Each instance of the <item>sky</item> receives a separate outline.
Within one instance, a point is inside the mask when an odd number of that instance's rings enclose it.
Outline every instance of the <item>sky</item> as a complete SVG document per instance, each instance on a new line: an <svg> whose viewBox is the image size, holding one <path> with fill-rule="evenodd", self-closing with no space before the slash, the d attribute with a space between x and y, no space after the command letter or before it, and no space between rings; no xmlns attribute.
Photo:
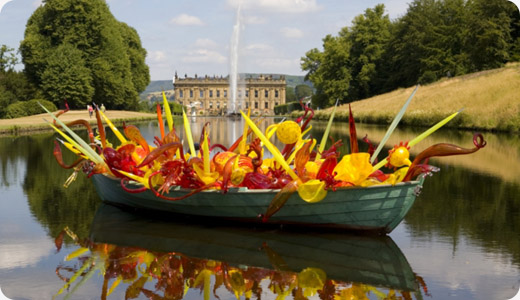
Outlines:
<svg viewBox="0 0 520 300"><path fill-rule="evenodd" d="M341 28L351 25L353 18L379 3L383 3L390 18L395 19L405 14L410 0L234 0L107 0L111 13L119 20L136 29L147 52L146 63L150 68L151 80L170 80L177 71L179 76L209 75L226 76L230 73L230 60L232 49L238 49L238 73L249 73L305 75L300 66L300 60L306 52L314 48L322 49L322 40L327 34L336 35ZM0 0L0 43L16 50L23 39L26 22L35 9L42 4L41 0ZM232 47L232 37L238 27L238 47ZM518 5L519 0L513 0ZM21 64L18 69L24 68Z"/></svg>

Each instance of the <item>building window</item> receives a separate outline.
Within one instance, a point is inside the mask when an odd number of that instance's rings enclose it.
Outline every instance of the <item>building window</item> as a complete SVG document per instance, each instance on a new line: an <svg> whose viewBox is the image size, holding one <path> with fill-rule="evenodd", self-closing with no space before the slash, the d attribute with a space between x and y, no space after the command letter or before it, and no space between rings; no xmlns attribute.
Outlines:
<svg viewBox="0 0 520 300"><path fill-rule="evenodd" d="M268 98L269 93L268 90L265 90L265 98Z"/></svg>
<svg viewBox="0 0 520 300"><path fill-rule="evenodd" d="M249 103L247 102L245 102L245 106L246 104L245 108L248 109L249 107Z"/></svg>
<svg viewBox="0 0 520 300"><path fill-rule="evenodd" d="M221 108L220 107L220 102L217 102L217 109Z"/></svg>
<svg viewBox="0 0 520 300"><path fill-rule="evenodd" d="M245 92L245 96L248 97L249 97L249 90L246 90Z"/></svg>
<svg viewBox="0 0 520 300"><path fill-rule="evenodd" d="M227 90L224 90L224 97L227 98Z"/></svg>
<svg viewBox="0 0 520 300"><path fill-rule="evenodd" d="M255 109L258 109L258 102L255 102Z"/></svg>
<svg viewBox="0 0 520 300"><path fill-rule="evenodd" d="M183 90L179 90L179 98L183 98Z"/></svg>
<svg viewBox="0 0 520 300"><path fill-rule="evenodd" d="M264 105L265 109L266 109L270 108L268 106L268 102L265 102Z"/></svg>
<svg viewBox="0 0 520 300"><path fill-rule="evenodd" d="M275 102L275 106L278 106L280 104L277 102Z"/></svg>
<svg viewBox="0 0 520 300"><path fill-rule="evenodd" d="M216 97L219 98L220 98L220 90L217 90L216 93Z"/></svg>
<svg viewBox="0 0 520 300"><path fill-rule="evenodd" d="M211 102L209 102L209 108L212 109L213 107L213 103Z"/></svg>
<svg viewBox="0 0 520 300"><path fill-rule="evenodd" d="M239 90L238 93L238 97L241 98L242 96L241 90Z"/></svg>
<svg viewBox="0 0 520 300"><path fill-rule="evenodd" d="M190 98L193 98L193 90L190 90Z"/></svg>
<svg viewBox="0 0 520 300"><path fill-rule="evenodd" d="M202 98L204 97L204 92L205 91L201 90L199 92L199 97Z"/></svg>
<svg viewBox="0 0 520 300"><path fill-rule="evenodd" d="M257 98L258 98L258 90L255 90L254 97Z"/></svg>
<svg viewBox="0 0 520 300"><path fill-rule="evenodd" d="M212 98L213 96L213 90L209 90L209 97Z"/></svg>
<svg viewBox="0 0 520 300"><path fill-rule="evenodd" d="M279 93L278 90L275 90L275 97L278 98L279 97Z"/></svg>

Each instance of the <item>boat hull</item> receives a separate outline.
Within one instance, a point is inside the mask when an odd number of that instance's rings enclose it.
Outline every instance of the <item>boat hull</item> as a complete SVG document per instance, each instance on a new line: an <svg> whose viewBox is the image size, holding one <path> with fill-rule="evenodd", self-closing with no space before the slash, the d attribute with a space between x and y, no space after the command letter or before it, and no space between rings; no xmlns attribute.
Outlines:
<svg viewBox="0 0 520 300"><path fill-rule="evenodd" d="M330 191L322 201L315 203L308 203L300 199L297 193L293 194L282 208L266 222L272 224L282 224L317 227L329 227L359 230L376 231L382 233L389 233L400 223L413 204L422 186L424 178L420 180L392 185L381 185L363 188L352 188L340 189L335 192ZM261 222L260 216L265 212L278 190L249 190L245 188L231 189L225 194L217 190L208 190L179 201L168 201L156 196L150 190L140 193L128 193L121 188L120 180L99 174L92 177L94 185L99 195L104 202L140 209L155 210L164 212L203 217L213 217L252 222ZM170 190L168 197L179 197L190 191L184 189Z"/></svg>

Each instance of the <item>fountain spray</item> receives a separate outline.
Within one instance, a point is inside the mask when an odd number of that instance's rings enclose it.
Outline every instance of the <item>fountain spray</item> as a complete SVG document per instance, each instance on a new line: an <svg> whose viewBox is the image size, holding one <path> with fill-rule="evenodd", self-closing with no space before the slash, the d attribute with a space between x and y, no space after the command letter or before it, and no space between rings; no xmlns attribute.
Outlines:
<svg viewBox="0 0 520 300"><path fill-rule="evenodd" d="M236 17L236 21L234 26L231 40L230 55L230 70L229 79L230 91L228 101L228 114L238 114L239 107L237 107L237 97L238 75L238 51L241 23L240 25L241 18L240 14L241 10L241 1L239 1L237 11Z"/></svg>

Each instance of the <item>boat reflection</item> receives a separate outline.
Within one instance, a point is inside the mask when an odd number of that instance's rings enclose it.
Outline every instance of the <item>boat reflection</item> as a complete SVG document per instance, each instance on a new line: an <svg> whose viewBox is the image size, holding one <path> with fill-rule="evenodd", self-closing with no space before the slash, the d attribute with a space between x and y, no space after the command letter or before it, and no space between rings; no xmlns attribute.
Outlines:
<svg viewBox="0 0 520 300"><path fill-rule="evenodd" d="M369 297L390 298L397 296L405 299L422 298L421 287L426 290L424 282L413 271L401 251L388 236L355 236L336 233L308 233L280 230L239 228L222 225L197 225L183 221L169 221L135 215L105 204L98 209L91 226L90 239L75 251L67 256L64 263L57 268L57 275L67 283L57 294L71 293L98 271L103 276L101 299L105 298L116 290L125 295L125 299L147 298L152 299L183 299L192 291L205 299L231 299L244 297L248 299L283 299L287 296L296 299L304 299L314 296L324 299L365 299Z"/></svg>

